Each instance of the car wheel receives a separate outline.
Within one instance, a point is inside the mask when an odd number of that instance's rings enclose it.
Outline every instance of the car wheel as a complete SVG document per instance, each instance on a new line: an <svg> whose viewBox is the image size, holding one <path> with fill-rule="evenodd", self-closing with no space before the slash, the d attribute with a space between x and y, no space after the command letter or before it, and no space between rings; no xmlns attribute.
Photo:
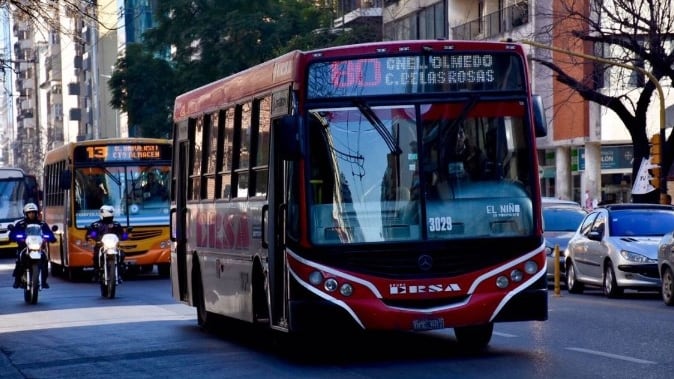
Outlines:
<svg viewBox="0 0 674 379"><path fill-rule="evenodd" d="M567 266L566 275L566 283L567 291L570 293L578 294L583 292L584 288L583 283L579 282L576 277L575 266L570 261Z"/></svg>
<svg viewBox="0 0 674 379"><path fill-rule="evenodd" d="M666 305L670 306L674 305L674 274L670 268L666 266L662 275L662 289L661 291L663 300Z"/></svg>
<svg viewBox="0 0 674 379"><path fill-rule="evenodd" d="M606 262L604 270L603 289L604 294L609 298L614 298L618 297L624 293L622 289L618 287L617 282L615 277L615 273L611 262Z"/></svg>

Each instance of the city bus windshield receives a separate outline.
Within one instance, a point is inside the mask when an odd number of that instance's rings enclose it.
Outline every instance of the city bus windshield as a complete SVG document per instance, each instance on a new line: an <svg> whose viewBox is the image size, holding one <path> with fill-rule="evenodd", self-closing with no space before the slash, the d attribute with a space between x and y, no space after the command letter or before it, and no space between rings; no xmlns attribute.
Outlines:
<svg viewBox="0 0 674 379"><path fill-rule="evenodd" d="M0 179L0 221L14 221L23 218L23 209L26 192L25 182L23 178L6 178L4 179Z"/></svg>
<svg viewBox="0 0 674 379"><path fill-rule="evenodd" d="M314 109L309 111L310 212L312 241L321 244L496 237L530 235L533 231L532 203L532 156L527 137L530 127L526 121L524 101L485 101L474 97L460 102L367 107L369 114L363 114L364 106Z"/></svg>
<svg viewBox="0 0 674 379"><path fill-rule="evenodd" d="M85 227L94 221L99 220L99 209L101 205L112 205L115 210L115 221L124 225L137 226L154 225L168 225L168 216L169 203L168 194L169 166L161 165L128 165L124 166L79 168L75 170L75 192L76 224L78 228Z"/></svg>

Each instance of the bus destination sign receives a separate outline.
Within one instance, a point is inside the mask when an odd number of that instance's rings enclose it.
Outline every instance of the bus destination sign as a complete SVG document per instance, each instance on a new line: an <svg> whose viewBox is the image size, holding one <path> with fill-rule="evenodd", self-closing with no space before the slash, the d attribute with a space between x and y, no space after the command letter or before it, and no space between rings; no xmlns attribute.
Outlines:
<svg viewBox="0 0 674 379"><path fill-rule="evenodd" d="M526 89L524 81L525 75L522 63L516 54L481 52L441 55L423 55L365 58L313 63L309 68L307 95L309 99L377 95L424 93L435 93L451 91L493 91L497 90L520 91Z"/></svg>
<svg viewBox="0 0 674 379"><path fill-rule="evenodd" d="M74 158L76 162L95 161L115 162L132 161L149 161L166 159L170 159L170 146L157 144L116 144L114 145L99 145L79 146L75 148L74 154Z"/></svg>

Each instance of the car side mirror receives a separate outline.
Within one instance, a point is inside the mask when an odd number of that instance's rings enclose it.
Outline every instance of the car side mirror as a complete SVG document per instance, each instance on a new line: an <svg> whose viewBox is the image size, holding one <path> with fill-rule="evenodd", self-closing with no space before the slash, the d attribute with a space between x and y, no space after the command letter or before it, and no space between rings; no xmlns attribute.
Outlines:
<svg viewBox="0 0 674 379"><path fill-rule="evenodd" d="M597 231L592 231L588 234L588 238L591 240L597 241L601 241L602 237L601 233Z"/></svg>

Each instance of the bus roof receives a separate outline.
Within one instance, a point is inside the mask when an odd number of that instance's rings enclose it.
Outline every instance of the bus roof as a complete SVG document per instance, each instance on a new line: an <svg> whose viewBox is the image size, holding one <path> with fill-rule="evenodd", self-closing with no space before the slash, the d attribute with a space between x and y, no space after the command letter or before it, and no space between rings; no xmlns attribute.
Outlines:
<svg viewBox="0 0 674 379"><path fill-rule="evenodd" d="M240 72L195 89L181 95L176 98L174 110L174 121L182 120L194 114L198 114L216 109L222 105L267 91L286 83L290 83L297 80L295 68L302 54L300 51L294 51Z"/></svg>

